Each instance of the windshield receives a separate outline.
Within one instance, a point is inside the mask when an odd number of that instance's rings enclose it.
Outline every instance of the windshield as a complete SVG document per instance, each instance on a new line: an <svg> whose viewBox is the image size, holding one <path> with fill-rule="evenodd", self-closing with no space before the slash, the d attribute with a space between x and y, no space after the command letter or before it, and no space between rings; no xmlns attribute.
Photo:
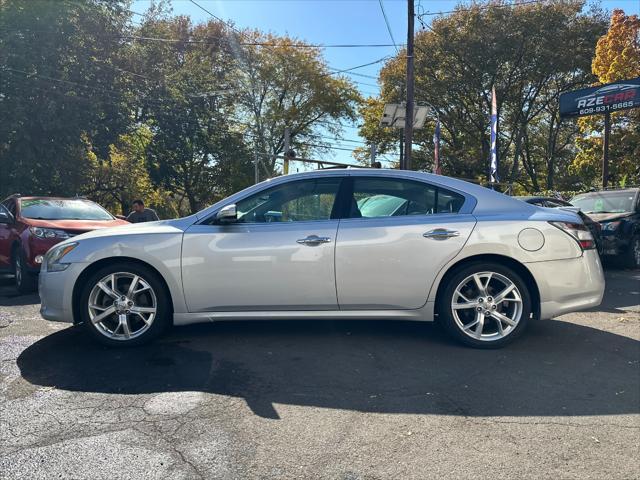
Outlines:
<svg viewBox="0 0 640 480"><path fill-rule="evenodd" d="M597 213L620 213L633 211L634 192L607 191L607 192L596 192L579 195L573 198L570 203L579 208L586 214Z"/></svg>
<svg viewBox="0 0 640 480"><path fill-rule="evenodd" d="M21 202L21 216L26 218L48 220L88 220L107 221L114 219L108 212L98 205L91 201L80 199L23 199Z"/></svg>

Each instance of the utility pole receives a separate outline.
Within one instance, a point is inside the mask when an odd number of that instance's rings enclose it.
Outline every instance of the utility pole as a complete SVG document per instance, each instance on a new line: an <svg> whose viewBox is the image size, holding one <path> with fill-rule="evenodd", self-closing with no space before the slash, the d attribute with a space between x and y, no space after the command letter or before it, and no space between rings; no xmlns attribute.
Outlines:
<svg viewBox="0 0 640 480"><path fill-rule="evenodd" d="M377 153L375 144L372 144L370 148L370 164L372 167L375 166L376 158L376 153Z"/></svg>
<svg viewBox="0 0 640 480"><path fill-rule="evenodd" d="M289 152L291 148L290 145L290 128L286 126L284 137L284 153L283 170L283 174L286 175L289 173Z"/></svg>
<svg viewBox="0 0 640 480"><path fill-rule="evenodd" d="M406 83L406 95L405 134L404 169L411 170L412 144L414 112L414 0L408 0L408 20L407 43L407 60Z"/></svg>
<svg viewBox="0 0 640 480"><path fill-rule="evenodd" d="M254 182L255 184L259 183L259 172L258 155L257 148L254 148Z"/></svg>
<svg viewBox="0 0 640 480"><path fill-rule="evenodd" d="M602 168L602 181L603 189L607 188L608 184L609 170L609 143L611 124L610 117L610 113L606 111L604 119L604 132L603 145Z"/></svg>

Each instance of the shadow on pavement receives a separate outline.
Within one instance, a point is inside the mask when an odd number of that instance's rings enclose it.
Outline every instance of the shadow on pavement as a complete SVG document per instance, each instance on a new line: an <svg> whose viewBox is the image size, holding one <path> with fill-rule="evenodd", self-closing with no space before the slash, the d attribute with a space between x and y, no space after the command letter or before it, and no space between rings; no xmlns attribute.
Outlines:
<svg viewBox="0 0 640 480"><path fill-rule="evenodd" d="M444 414L466 416L564 416L621 414L638 412L640 399L638 365L640 342L625 337L583 326L555 321L535 322L520 341L502 350L484 351L465 348L452 343L435 325L384 321L370 322L289 321L220 323L177 328L160 342L139 348L114 350L96 346L77 326L49 335L26 349L17 360L23 377L32 384L72 391L129 394L183 391L200 391L244 398L254 413L267 418L278 418L274 403L385 413Z"/></svg>
<svg viewBox="0 0 640 480"><path fill-rule="evenodd" d="M0 274L0 306L11 306L32 305L40 303L40 299L37 292L31 294L25 295L20 294L15 287L15 281L12 275Z"/></svg>
<svg viewBox="0 0 640 480"><path fill-rule="evenodd" d="M614 313L625 313L625 310L633 309L637 311L640 305L640 270L608 270L606 273L606 291L601 305L588 311L594 311Z"/></svg>

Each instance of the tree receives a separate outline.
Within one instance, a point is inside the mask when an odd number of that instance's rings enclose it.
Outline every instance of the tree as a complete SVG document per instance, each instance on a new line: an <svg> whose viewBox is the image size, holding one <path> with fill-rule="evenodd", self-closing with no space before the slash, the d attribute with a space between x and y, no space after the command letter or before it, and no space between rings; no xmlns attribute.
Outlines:
<svg viewBox="0 0 640 480"><path fill-rule="evenodd" d="M116 144L111 145L107 159L99 159L88 144L87 153L92 169L85 186L83 193L115 213L125 215L130 212L133 201L139 198L144 199L145 203L156 210L161 218L170 218L178 216L181 212L169 193L154 186L152 182L147 168L146 159L147 151L152 139L152 135L148 127L142 126L130 134L121 135Z"/></svg>
<svg viewBox="0 0 640 480"><path fill-rule="evenodd" d="M243 138L230 121L235 111L235 91L230 85L231 74L235 67L233 49L226 35L224 23L213 21L194 27L187 17L151 19L144 23L136 33L138 37L167 39L163 42L136 42L131 46L130 57L146 80L141 86L142 94L139 120L149 125L152 137L147 153L148 166L154 183L188 202L188 212L193 213L209 203L250 184L253 178L252 157L246 149Z"/></svg>
<svg viewBox="0 0 640 480"><path fill-rule="evenodd" d="M238 65L236 70L238 91L237 100L242 123L237 127L249 136L269 176L276 173L276 156L284 153L285 129L290 128L292 144L299 156L318 150L323 150L328 144L320 134L323 130L337 136L343 131L338 122L343 119L355 120L357 106L361 96L347 79L331 74L318 48L302 47L303 42L286 36L280 37L255 31L247 31L233 37L235 41L251 44L238 51ZM256 43L269 44L261 47Z"/></svg>
<svg viewBox="0 0 640 480"><path fill-rule="evenodd" d="M82 190L86 175L91 167L87 160L84 138L91 137L91 145L97 154L106 154L108 148L127 127L129 122L125 96L120 88L124 74L113 64L120 46L115 40L125 28L128 16L119 3L114 0L71 2L0 0L0 163L2 170L0 177L0 193L4 194L29 187L30 192L46 194L75 194Z"/></svg>
<svg viewBox="0 0 640 480"><path fill-rule="evenodd" d="M480 4L457 9L453 14L436 18L428 29L417 32L415 42L416 102L431 104L438 113L441 123L441 154L443 169L446 174L469 179L486 179L489 166L489 119L492 86L496 87L500 120L499 150L501 179L508 182L517 182L530 191L550 167L554 178L558 148L537 149L550 157L533 167L531 141L546 141L568 131L559 125L555 107L560 93L592 82L590 71L591 53L598 37L605 29L605 19L599 10L582 13L583 2L572 1L516 5L509 8L490 8ZM396 103L403 100L406 52L402 51L381 70L382 94L383 101ZM419 168L432 169L433 145L433 118L424 128L415 132L418 158L423 158ZM360 132L375 142L368 132L373 126L369 125ZM538 133L528 130L535 123ZM382 153L386 146L382 143L377 146Z"/></svg>
<svg viewBox="0 0 640 480"><path fill-rule="evenodd" d="M640 20L637 15L626 16L623 10L618 9L613 11L608 32L598 40L592 64L592 71L597 77L600 83L608 83L621 80L640 77ZM611 117L610 158L610 178L613 183L637 184L640 180L640 110L636 109L613 113ZM601 176L602 135L604 124L602 115L581 118L578 123L582 134L575 140L579 151L570 169L582 178L585 185L597 184Z"/></svg>

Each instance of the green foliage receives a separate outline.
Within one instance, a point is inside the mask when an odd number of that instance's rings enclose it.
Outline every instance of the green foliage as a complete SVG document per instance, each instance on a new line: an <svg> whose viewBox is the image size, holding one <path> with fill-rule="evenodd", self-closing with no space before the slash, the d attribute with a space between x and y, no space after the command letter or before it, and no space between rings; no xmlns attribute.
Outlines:
<svg viewBox="0 0 640 480"><path fill-rule="evenodd" d="M281 37L250 30L243 33L241 40L248 43L266 43L272 45L267 48L258 46L248 46L238 55L239 67L235 70L239 113L245 124L237 127L250 138L268 175L273 175L277 172L275 156L284 153L285 141L284 133L286 127L290 127L291 145L299 157L305 157L316 151L326 151L327 143L318 135L319 125L325 131L339 136L341 128L335 124L342 119L355 120L360 95L351 82L345 78L331 74L319 50L315 48L299 48L295 46L304 42L287 36Z"/></svg>
<svg viewBox="0 0 640 480"><path fill-rule="evenodd" d="M640 77L640 20L637 15L628 16L621 10L614 10L608 32L599 39L592 65L593 72L602 84L631 78ZM640 184L640 109L635 109L613 113L611 117L611 132L609 146L610 168L610 180L615 184L621 182L633 184ZM602 170L601 165L604 124L603 117L600 115L581 118L578 122L581 134L575 141L578 152L569 170L577 175L587 184L601 183Z"/></svg>
<svg viewBox="0 0 640 480"><path fill-rule="evenodd" d="M500 120L499 159L502 181L519 183L526 190L536 190L541 183L552 189L554 176L565 177L566 167L571 160L575 127L558 121L557 105L559 93L590 84L593 79L590 74L590 64L597 39L605 30L606 20L598 10L582 13L583 2L571 1L528 4L510 8L484 8L480 4L460 9L450 15L436 18L429 29L418 32L415 41L416 103L433 105L441 120L441 160L444 174L471 179L487 178L489 162L489 121L492 85L496 87ZM401 51L397 57L387 63L381 73L382 103L397 103L404 100L405 52ZM433 167L433 121L415 133L417 163L430 171ZM360 132L383 153L390 149L376 124L379 119L365 113L365 125ZM373 103L363 108L373 110L379 106Z"/></svg>
<svg viewBox="0 0 640 480"><path fill-rule="evenodd" d="M355 119L358 92L346 78L331 76L319 50L290 47L297 40L249 31L244 36L276 45L270 49L240 47L240 37L218 20L194 26L188 17L172 17L166 3L154 3L139 26L132 26L127 1L121 0L0 0L0 197L13 192L65 195L84 193L104 203L115 212L126 213L133 197L142 197L166 217L191 213L254 182L254 150L260 155L263 176L277 172L273 156L283 153L285 125L291 127L294 148L303 155L325 145L316 135L319 130L340 134L341 127L321 127L318 121Z"/></svg>
<svg viewBox="0 0 640 480"><path fill-rule="evenodd" d="M126 17L120 5L113 1L55 2L44 0L1 0L0 6L0 163L2 170L0 177L0 193L16 191L73 195L81 191L90 166L86 160L83 137L89 136L96 152L107 153L110 144L126 129L128 118L122 107L125 100L121 85L121 73L114 67L113 60L117 55L118 46L114 39L125 27Z"/></svg>

